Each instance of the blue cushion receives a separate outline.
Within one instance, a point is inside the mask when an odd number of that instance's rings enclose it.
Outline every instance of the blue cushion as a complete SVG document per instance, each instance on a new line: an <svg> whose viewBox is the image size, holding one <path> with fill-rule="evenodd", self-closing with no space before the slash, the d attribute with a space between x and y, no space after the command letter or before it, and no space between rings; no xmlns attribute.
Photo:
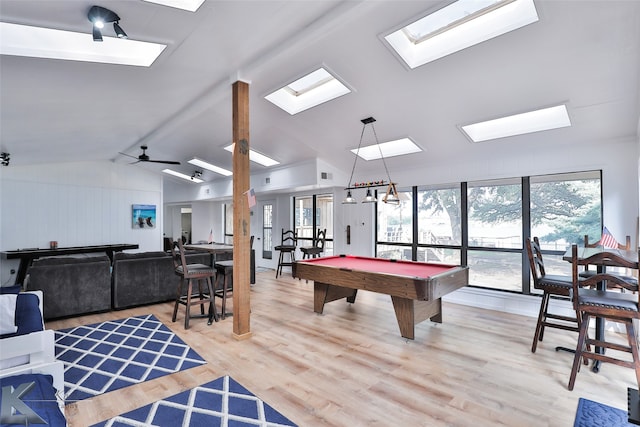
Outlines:
<svg viewBox="0 0 640 427"><path fill-rule="evenodd" d="M0 287L0 294L18 294L21 290L21 285L16 285L14 286L8 286Z"/></svg>
<svg viewBox="0 0 640 427"><path fill-rule="evenodd" d="M43 330L43 322L41 313L39 307L39 299L37 295L28 293L20 293L17 298L16 305L16 325L19 327L15 333L1 335L0 338L4 338L21 335Z"/></svg>

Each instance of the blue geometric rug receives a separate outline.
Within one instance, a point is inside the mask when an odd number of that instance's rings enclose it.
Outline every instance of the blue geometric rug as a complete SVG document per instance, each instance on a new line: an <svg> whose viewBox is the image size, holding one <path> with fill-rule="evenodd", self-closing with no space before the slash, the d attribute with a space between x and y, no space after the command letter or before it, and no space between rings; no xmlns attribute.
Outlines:
<svg viewBox="0 0 640 427"><path fill-rule="evenodd" d="M628 416L626 411L586 399L580 398L578 404L574 427L630 427L633 425L628 422Z"/></svg>
<svg viewBox="0 0 640 427"><path fill-rule="evenodd" d="M189 427L212 426L229 427L252 426L275 427L292 426L296 425L253 394L229 376L224 376L204 385L191 389L94 425L90 427L154 426L163 427Z"/></svg>
<svg viewBox="0 0 640 427"><path fill-rule="evenodd" d="M202 358L153 315L144 315L54 331L56 340L55 347L56 359L64 362L65 399L67 403L87 398L207 363Z"/></svg>

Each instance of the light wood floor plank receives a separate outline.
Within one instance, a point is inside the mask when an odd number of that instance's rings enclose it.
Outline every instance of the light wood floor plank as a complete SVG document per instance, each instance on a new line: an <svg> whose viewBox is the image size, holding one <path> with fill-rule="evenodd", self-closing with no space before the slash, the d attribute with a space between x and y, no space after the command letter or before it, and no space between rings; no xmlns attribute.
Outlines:
<svg viewBox="0 0 640 427"><path fill-rule="evenodd" d="M195 349L208 364L83 401L68 403L66 410L70 427L84 427L226 375L231 376L300 426L554 426L572 426L579 397L583 397L626 410L626 387L636 387L633 370L605 364L598 375L583 366L577 378L574 392L566 390L573 354L555 351L555 346L575 347L576 333L549 329L535 354L529 352L536 319L448 303L443 304L444 323L424 322L416 325L414 341L401 338L389 296L359 291L355 305L340 301L326 304L323 316L313 313L313 283L292 279L287 273L276 280L272 271L258 273L251 294L251 339L239 341L232 337L232 317L207 327L205 319L193 319L189 331L183 330L184 308L180 307L177 323L171 323L172 304L168 303L47 322L50 330L152 313Z"/></svg>

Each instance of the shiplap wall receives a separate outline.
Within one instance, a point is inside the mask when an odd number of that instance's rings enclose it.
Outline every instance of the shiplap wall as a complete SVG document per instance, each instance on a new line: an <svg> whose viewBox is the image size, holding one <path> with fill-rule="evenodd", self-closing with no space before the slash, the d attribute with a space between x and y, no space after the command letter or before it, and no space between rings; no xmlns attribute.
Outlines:
<svg viewBox="0 0 640 427"><path fill-rule="evenodd" d="M9 250L37 247L46 248L52 240L58 241L58 247L127 243L140 245L139 251L162 250L162 177L138 167L107 162L83 162L52 165L12 166L4 168L0 177L0 250ZM157 206L157 223L154 229L137 229L132 226L132 204L148 204ZM7 284L13 280L8 270L17 268L17 260L7 260L4 256L0 258L0 283Z"/></svg>

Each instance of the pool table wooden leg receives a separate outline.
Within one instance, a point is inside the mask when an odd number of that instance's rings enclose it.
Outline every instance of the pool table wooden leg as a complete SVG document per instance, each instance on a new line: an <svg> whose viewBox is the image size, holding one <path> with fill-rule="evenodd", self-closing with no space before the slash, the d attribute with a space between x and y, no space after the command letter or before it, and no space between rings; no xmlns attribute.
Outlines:
<svg viewBox="0 0 640 427"><path fill-rule="evenodd" d="M347 297L347 302L355 302L355 298L357 293L356 289L347 288L335 286L324 283L314 281L314 312L322 314L324 305L326 303Z"/></svg>
<svg viewBox="0 0 640 427"><path fill-rule="evenodd" d="M402 337L409 339L414 339L415 333L415 325L427 319L429 319L435 322L442 323L441 302L441 298L431 301L413 300L413 299L391 296L398 324Z"/></svg>

